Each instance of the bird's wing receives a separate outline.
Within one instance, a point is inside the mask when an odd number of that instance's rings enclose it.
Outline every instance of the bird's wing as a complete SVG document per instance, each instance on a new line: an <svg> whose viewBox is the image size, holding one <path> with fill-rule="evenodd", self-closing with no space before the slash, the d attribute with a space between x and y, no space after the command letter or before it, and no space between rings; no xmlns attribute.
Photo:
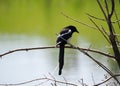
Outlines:
<svg viewBox="0 0 120 86"><path fill-rule="evenodd" d="M57 41L57 43L58 45L62 43L66 43L67 40L71 37L71 33L72 33L70 29L63 29L58 36Z"/></svg>
<svg viewBox="0 0 120 86"><path fill-rule="evenodd" d="M71 32L71 30L69 29L63 29L60 33L60 35L67 34Z"/></svg>
<svg viewBox="0 0 120 86"><path fill-rule="evenodd" d="M69 29L63 29L58 36L59 37L64 37L68 35L70 36L71 32L71 30Z"/></svg>

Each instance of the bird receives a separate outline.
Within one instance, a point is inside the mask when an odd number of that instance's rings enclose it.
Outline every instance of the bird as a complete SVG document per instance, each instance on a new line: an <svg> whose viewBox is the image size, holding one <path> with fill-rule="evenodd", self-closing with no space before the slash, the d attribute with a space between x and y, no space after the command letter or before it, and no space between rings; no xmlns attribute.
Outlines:
<svg viewBox="0 0 120 86"><path fill-rule="evenodd" d="M79 33L79 32L76 28L75 26L71 25L64 27L60 32L57 37L56 44L56 46L59 46L59 70L58 74L61 75L62 73L62 71L64 63L64 48L66 43L67 45L68 40L71 38L73 33L75 32Z"/></svg>

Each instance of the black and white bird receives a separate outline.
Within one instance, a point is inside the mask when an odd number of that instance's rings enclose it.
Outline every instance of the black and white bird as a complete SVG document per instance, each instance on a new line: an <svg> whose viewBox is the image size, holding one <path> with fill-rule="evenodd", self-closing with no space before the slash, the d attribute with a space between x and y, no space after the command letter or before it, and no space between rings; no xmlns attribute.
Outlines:
<svg viewBox="0 0 120 86"><path fill-rule="evenodd" d="M59 51L59 75L63 74L62 73L62 71L64 63L64 47L66 43L67 45L67 41L71 38L73 33L75 32L79 33L75 26L69 25L71 26L68 26L64 28L63 28L62 32L61 30L57 38L56 43L58 47L59 45L60 50Z"/></svg>

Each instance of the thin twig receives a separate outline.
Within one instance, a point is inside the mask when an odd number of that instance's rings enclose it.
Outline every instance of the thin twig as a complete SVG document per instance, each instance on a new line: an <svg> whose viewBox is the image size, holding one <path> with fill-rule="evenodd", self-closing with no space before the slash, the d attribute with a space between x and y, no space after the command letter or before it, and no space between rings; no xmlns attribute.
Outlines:
<svg viewBox="0 0 120 86"><path fill-rule="evenodd" d="M120 21L118 18L116 11L115 9L114 11L115 15L118 26L119 30L120 29L120 25L119 21Z"/></svg>
<svg viewBox="0 0 120 86"><path fill-rule="evenodd" d="M12 84L0 84L0 86L15 86L22 85L30 83L37 81L48 80L49 81L58 82L56 83L66 84L74 86L78 86L78 85L71 83L57 80L51 78L46 77L42 78L34 79L32 80L20 83Z"/></svg>
<svg viewBox="0 0 120 86"><path fill-rule="evenodd" d="M30 48L25 48L15 49L4 53L0 55L0 57L2 57L9 54L19 51L25 51L34 50L45 49L56 48L56 46L49 46L51 47L47 46L49 47L42 47Z"/></svg>
<svg viewBox="0 0 120 86"><path fill-rule="evenodd" d="M102 31L96 23L90 18L89 18L91 22L95 25L104 37L108 42L109 43L111 44L108 38L104 32L105 31Z"/></svg>
<svg viewBox="0 0 120 86"><path fill-rule="evenodd" d="M107 13L108 15L109 13L108 5L106 0L104 0L105 6Z"/></svg>
<svg viewBox="0 0 120 86"><path fill-rule="evenodd" d="M56 80L54 76L50 73L48 74L53 78L54 82L54 85L57 86Z"/></svg>
<svg viewBox="0 0 120 86"><path fill-rule="evenodd" d="M96 86L101 85L113 78L111 75L110 77L103 81L97 84L94 85ZM120 76L120 74L116 74L112 76L118 77L116 76Z"/></svg>
<svg viewBox="0 0 120 86"><path fill-rule="evenodd" d="M88 13L85 14L92 18L103 21L107 21L104 19L98 18Z"/></svg>
<svg viewBox="0 0 120 86"><path fill-rule="evenodd" d="M91 77L92 77L93 84L95 85L95 81L93 75L93 73Z"/></svg>
<svg viewBox="0 0 120 86"><path fill-rule="evenodd" d="M84 83L83 78L77 81L83 86L88 86L88 85Z"/></svg>
<svg viewBox="0 0 120 86"><path fill-rule="evenodd" d="M92 26L82 22L72 18L73 17L71 17L67 15L62 12L61 13L62 15L71 20L83 25L89 27L89 28L98 29Z"/></svg>
<svg viewBox="0 0 120 86"><path fill-rule="evenodd" d="M111 22L113 23L120 22L120 19L117 20L113 21Z"/></svg>
<svg viewBox="0 0 120 86"><path fill-rule="evenodd" d="M0 86L14 86L26 84L31 83L37 81L46 80L48 78L39 78L35 79L24 82L13 84L0 84Z"/></svg>
<svg viewBox="0 0 120 86"><path fill-rule="evenodd" d="M67 81L65 77L63 77L64 80L67 84ZM65 85L68 86L68 84Z"/></svg>
<svg viewBox="0 0 120 86"><path fill-rule="evenodd" d="M111 11L108 15L109 18L111 18L113 14L115 7L115 5L114 0L111 0L112 8L111 6Z"/></svg>
<svg viewBox="0 0 120 86"><path fill-rule="evenodd" d="M97 2L100 8L104 15L106 20L107 20L107 16L99 0L97 0Z"/></svg>
<svg viewBox="0 0 120 86"><path fill-rule="evenodd" d="M109 35L106 31L102 25L101 26L102 31L106 34L107 37L109 37Z"/></svg>
<svg viewBox="0 0 120 86"><path fill-rule="evenodd" d="M88 16L97 20L103 21L106 22L106 20L101 18L96 17L88 13L85 14L88 15ZM119 22L120 20L120 19L115 18L117 19L116 20L111 22L112 23L117 23L115 22L119 23L119 28L120 28L120 23ZM117 14L116 13L116 15L117 15Z"/></svg>

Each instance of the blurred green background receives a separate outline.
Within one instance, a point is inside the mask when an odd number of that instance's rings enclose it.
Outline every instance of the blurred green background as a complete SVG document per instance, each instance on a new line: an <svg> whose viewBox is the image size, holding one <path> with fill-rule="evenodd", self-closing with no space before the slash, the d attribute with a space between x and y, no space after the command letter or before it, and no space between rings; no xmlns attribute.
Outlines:
<svg viewBox="0 0 120 86"><path fill-rule="evenodd" d="M100 18L104 18L103 14L101 12L96 0L89 0L91 1L85 0L0 0L0 34L17 34L34 35L46 37L52 40L55 39L56 39L56 34L64 27L68 25L75 25L78 29L80 33L79 36L88 40L94 44L98 43L99 45L101 41L106 42L100 32L94 29L87 27L69 19L62 15L61 12L62 12L71 17L74 19L78 19L77 20L87 24L93 26L93 25L90 21L86 13L88 13L95 16ZM117 0L115 0L116 4L116 8L118 15L119 18L120 16L120 12L119 14L120 6ZM95 21L100 25L98 26L103 25L108 32L106 22L100 21ZM117 29L119 30L117 24L114 24L116 28ZM99 36L99 40L96 41L96 38L97 40ZM110 4L110 2L107 3ZM114 18L113 20L115 20ZM76 37L75 35L74 37Z"/></svg>
<svg viewBox="0 0 120 86"><path fill-rule="evenodd" d="M86 40L97 48L101 46L105 46L108 44L106 40L98 30L88 27L72 20L64 16L61 12L72 18L89 25L95 27L93 23L90 20L87 14L88 13L96 17L103 19L104 17L98 5L96 0L89 0L91 1L85 0L0 0L0 34L5 34L12 35L16 34L18 35L35 36L44 37L48 39L49 39L51 44L55 44L56 36L62 28L69 25L75 25L80 33L81 34L73 36L72 43L76 42L76 37L78 38L78 42L79 44L82 40ZM98 25L99 27L103 26L105 28L106 32L109 32L106 22L93 19ZM115 8L119 19L120 17L120 5L118 0L115 0ZM117 34L120 34L120 30L117 24L118 23L113 23L114 26ZM112 20L115 21L117 20L113 14ZM111 7L111 2L108 0L108 3L110 9ZM102 2L101 0L102 5L104 5L103 0Z"/></svg>
<svg viewBox="0 0 120 86"><path fill-rule="evenodd" d="M96 36L99 32L97 31L82 25L77 23L77 22L72 21L61 14L61 12L62 12L69 16L82 22L86 23L90 25L93 25L88 18L89 17L85 14L88 13L94 15L97 17L105 18L102 15L97 3L96 0L56 0L0 0L0 33L5 34L3 33L12 34L19 34L34 35L47 36L54 35L59 32L62 28L68 25L75 25L79 30L81 35L87 37L87 38L92 37L92 38ZM116 9L118 13L120 10L120 4L119 6L118 0L114 0L116 1ZM99 25L105 25L105 23L103 22L99 22ZM119 12L118 15L119 18L120 16ZM100 36L99 34L98 36Z"/></svg>

